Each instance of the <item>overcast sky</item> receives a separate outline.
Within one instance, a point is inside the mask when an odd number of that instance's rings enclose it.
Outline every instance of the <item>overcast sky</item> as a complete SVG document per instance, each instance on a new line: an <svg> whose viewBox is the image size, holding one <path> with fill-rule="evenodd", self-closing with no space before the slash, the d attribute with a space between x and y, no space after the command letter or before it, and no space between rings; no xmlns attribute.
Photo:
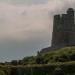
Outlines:
<svg viewBox="0 0 75 75"><path fill-rule="evenodd" d="M42 49L43 48L50 46L51 41L52 29L53 15L55 14L59 14L60 12L60 14L65 12L67 8L71 7L75 7L75 1L73 0L0 0L0 61L3 61L16 59L20 59L26 56L36 55L37 51Z"/></svg>

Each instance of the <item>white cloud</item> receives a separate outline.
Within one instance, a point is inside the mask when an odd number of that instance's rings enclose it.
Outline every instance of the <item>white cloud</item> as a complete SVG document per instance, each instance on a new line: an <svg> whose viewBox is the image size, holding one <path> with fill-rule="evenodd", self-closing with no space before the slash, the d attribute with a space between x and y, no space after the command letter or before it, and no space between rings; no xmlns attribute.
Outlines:
<svg viewBox="0 0 75 75"><path fill-rule="evenodd" d="M23 4L27 5L38 4L43 4L47 2L49 0L0 0L0 2L4 2L13 4L17 5L15 4L19 4L22 5L20 4L24 5Z"/></svg>
<svg viewBox="0 0 75 75"><path fill-rule="evenodd" d="M34 33L39 33L40 36L40 32L43 33L47 34L45 33L47 32L48 34L49 29L49 25L50 21L49 18L50 18L48 14L48 13L47 9L45 12L45 7L42 7L45 5L34 5L30 7L31 6L16 6L9 4L0 3L0 38L1 38L5 37L4 38L8 37L13 38L14 36L14 39L23 38L21 39L26 38L33 36L34 36Z"/></svg>

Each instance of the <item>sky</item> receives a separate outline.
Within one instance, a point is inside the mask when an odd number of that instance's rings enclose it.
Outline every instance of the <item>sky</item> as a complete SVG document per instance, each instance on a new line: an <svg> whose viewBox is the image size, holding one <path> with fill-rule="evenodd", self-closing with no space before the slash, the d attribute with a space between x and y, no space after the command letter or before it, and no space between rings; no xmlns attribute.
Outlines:
<svg viewBox="0 0 75 75"><path fill-rule="evenodd" d="M0 62L3 61L17 60L21 59L26 56L36 55L38 50L42 50L40 49L47 47L51 45L52 34L53 26L53 17L55 14L59 14L66 13L65 11L69 8L71 7L75 8L75 1L73 0L0 0Z"/></svg>

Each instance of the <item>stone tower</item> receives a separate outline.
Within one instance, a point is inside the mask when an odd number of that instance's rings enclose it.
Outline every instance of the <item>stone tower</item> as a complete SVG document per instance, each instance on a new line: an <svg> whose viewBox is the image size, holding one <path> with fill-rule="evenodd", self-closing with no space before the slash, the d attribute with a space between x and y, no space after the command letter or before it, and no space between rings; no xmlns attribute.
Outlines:
<svg viewBox="0 0 75 75"><path fill-rule="evenodd" d="M55 49L64 47L69 46L75 46L75 30L74 17L74 10L71 8L69 8L66 13L67 14L55 15L54 17L53 26L52 39L51 47L45 48L41 50L41 53L43 53L47 52L51 50L55 50Z"/></svg>
<svg viewBox="0 0 75 75"><path fill-rule="evenodd" d="M59 15L55 15L54 18L53 26L52 39L52 46L50 47L57 48L67 46L71 46L75 45L75 30L74 17L74 10L71 8L68 9L66 14Z"/></svg>

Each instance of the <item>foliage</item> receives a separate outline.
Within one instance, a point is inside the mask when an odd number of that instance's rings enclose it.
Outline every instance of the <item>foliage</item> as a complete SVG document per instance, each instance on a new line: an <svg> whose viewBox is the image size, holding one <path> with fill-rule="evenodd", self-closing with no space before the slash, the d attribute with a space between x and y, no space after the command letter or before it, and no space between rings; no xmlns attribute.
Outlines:
<svg viewBox="0 0 75 75"><path fill-rule="evenodd" d="M11 65L17 65L18 63L18 61L17 60L13 60L9 63L11 63Z"/></svg>
<svg viewBox="0 0 75 75"><path fill-rule="evenodd" d="M16 65L27 65L31 64L29 65L34 64L46 64L56 62L62 62L75 61L75 46L71 46L73 47L68 47L62 48L45 53L42 53L38 52L37 56L33 56L25 57L21 60L13 60L9 63L7 64Z"/></svg>
<svg viewBox="0 0 75 75"><path fill-rule="evenodd" d="M0 75L75 75L75 47L67 47L63 48L57 50L48 52L49 53L44 53L42 54L38 53L37 56L24 57L22 60L13 60L10 62L5 62L5 65L4 63L0 63L1 64L0 67Z"/></svg>
<svg viewBox="0 0 75 75"><path fill-rule="evenodd" d="M35 57L33 56L29 56L31 57L24 57L22 60L22 65L33 64L35 64Z"/></svg>
<svg viewBox="0 0 75 75"><path fill-rule="evenodd" d="M22 66L23 65L19 66L20 65L16 66L0 66L0 75L26 75L24 74L29 75L74 75L75 73L75 61L71 62L58 63L44 64L28 65Z"/></svg>
<svg viewBox="0 0 75 75"><path fill-rule="evenodd" d="M64 47L66 48L62 48L54 51L51 51L47 53L43 53L42 56L44 59L44 61L47 61L47 63L56 62L62 62L75 61L75 47Z"/></svg>

